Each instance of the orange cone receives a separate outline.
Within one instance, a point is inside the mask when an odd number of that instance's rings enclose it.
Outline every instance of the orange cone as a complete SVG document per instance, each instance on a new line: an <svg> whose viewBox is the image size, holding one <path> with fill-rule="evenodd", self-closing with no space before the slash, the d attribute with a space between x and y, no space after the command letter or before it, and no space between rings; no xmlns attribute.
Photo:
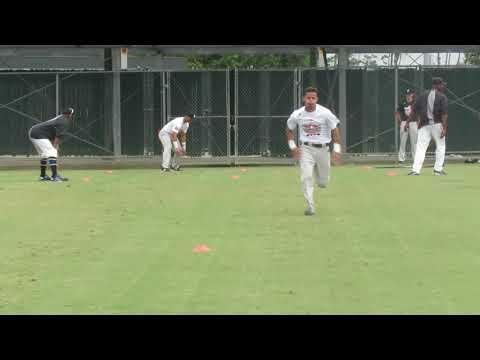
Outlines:
<svg viewBox="0 0 480 360"><path fill-rule="evenodd" d="M211 251L211 250L208 246L204 244L199 244L201 245L198 245L193 248L193 252L198 253L203 253Z"/></svg>

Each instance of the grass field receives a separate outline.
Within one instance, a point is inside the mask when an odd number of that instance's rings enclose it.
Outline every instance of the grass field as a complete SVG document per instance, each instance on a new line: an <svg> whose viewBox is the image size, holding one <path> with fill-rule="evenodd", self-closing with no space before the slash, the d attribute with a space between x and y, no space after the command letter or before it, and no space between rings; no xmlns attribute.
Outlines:
<svg viewBox="0 0 480 360"><path fill-rule="evenodd" d="M480 270L480 239L479 230L480 170L478 166L449 165L447 177L433 177L431 168L426 168L420 177L407 177L408 169L383 169L349 165L334 168L329 189L315 189L317 214L311 218L302 215L305 207L297 167L248 167L245 173L238 168L192 168L180 173L163 174L156 170L64 171L72 180L67 183L40 183L36 181L37 171L0 171L0 244L1 260L0 283L0 314L413 314L480 313L480 288L477 283ZM191 250L198 244L207 244L211 252L195 253ZM386 176L393 170L398 176Z"/></svg>

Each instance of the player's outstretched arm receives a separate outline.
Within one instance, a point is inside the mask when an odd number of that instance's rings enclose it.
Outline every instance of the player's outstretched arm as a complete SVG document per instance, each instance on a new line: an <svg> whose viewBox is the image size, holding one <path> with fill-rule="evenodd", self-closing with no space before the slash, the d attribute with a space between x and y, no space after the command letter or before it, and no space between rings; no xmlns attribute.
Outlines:
<svg viewBox="0 0 480 360"><path fill-rule="evenodd" d="M336 128L332 130L332 138L334 143L333 147L332 156L332 162L336 165L341 165L341 136L339 127L336 127Z"/></svg>
<svg viewBox="0 0 480 360"><path fill-rule="evenodd" d="M442 122L442 130L440 138L442 138L446 136L447 132L447 128L448 124L447 122L448 118L448 114L444 113L446 114L442 114L441 118Z"/></svg>
<svg viewBox="0 0 480 360"><path fill-rule="evenodd" d="M174 149L176 153L180 155L181 154L183 153L182 149L179 143L177 133L173 132L170 135L171 140L174 146Z"/></svg>
<svg viewBox="0 0 480 360"><path fill-rule="evenodd" d="M291 151L292 155L293 158L298 159L300 158L300 150L296 145L294 139L295 137L293 131L291 130L287 127L286 132L287 141Z"/></svg>
<svg viewBox="0 0 480 360"><path fill-rule="evenodd" d="M184 153L186 153L186 133L182 131L181 130L178 134L178 137L180 141L181 145L182 148Z"/></svg>

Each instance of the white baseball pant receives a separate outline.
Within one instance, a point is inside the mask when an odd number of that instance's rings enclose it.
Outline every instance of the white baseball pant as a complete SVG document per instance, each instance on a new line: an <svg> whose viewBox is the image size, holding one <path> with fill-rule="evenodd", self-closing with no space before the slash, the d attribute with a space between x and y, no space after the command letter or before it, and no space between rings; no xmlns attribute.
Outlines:
<svg viewBox="0 0 480 360"><path fill-rule="evenodd" d="M300 167L302 187L305 199L309 207L313 210L315 209L313 196L314 192L314 177L318 186L323 188L328 185L330 178L330 153L328 147L322 148L317 148L303 145L299 148L301 149L300 162Z"/></svg>
<svg viewBox="0 0 480 360"><path fill-rule="evenodd" d="M431 140L433 139L436 145L435 160L434 171L442 171L445 158L446 144L445 137L441 138L440 137L443 127L442 123L436 123L431 125L426 125L422 127L418 130L418 137L415 157L412 169L415 173L420 173L425 157L425 155Z"/></svg>
<svg viewBox="0 0 480 360"><path fill-rule="evenodd" d="M410 147L412 155L412 159L415 159L415 153L418 135L418 130L416 122L410 122L408 131L409 132L405 131L406 121L402 121L400 125L400 144L398 158L400 162L405 161L406 157L406 148L407 138L410 137Z"/></svg>
<svg viewBox="0 0 480 360"><path fill-rule="evenodd" d="M38 139L30 138L31 141L41 158L45 158L46 159L52 157L57 158L58 156L58 152L49 139Z"/></svg>
<svg viewBox="0 0 480 360"><path fill-rule="evenodd" d="M165 168L170 168L170 166L171 162L174 167L177 163L178 157L176 153L174 153L173 160L171 156L172 146L172 141L169 134L165 132L159 132L159 133L158 137L162 144L163 148L162 167Z"/></svg>

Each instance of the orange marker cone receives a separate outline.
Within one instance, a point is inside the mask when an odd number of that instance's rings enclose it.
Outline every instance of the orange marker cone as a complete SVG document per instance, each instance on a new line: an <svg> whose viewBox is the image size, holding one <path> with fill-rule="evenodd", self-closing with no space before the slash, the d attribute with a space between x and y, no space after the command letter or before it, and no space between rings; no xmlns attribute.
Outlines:
<svg viewBox="0 0 480 360"><path fill-rule="evenodd" d="M211 251L211 250L207 245L201 244L199 245L198 245L193 248L193 252L198 253L203 253Z"/></svg>

